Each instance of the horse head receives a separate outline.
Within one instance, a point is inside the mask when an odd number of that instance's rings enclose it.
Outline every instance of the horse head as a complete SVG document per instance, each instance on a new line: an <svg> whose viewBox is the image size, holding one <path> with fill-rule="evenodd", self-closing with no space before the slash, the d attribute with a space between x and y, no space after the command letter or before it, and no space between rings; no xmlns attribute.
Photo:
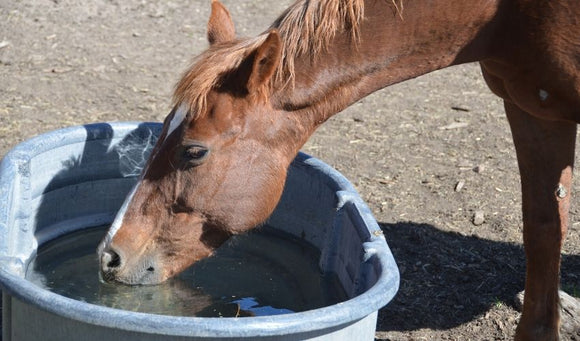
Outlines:
<svg viewBox="0 0 580 341"><path fill-rule="evenodd" d="M161 135L136 185L126 200L98 249L102 275L107 280L133 284L152 284L159 283L180 272L199 260L208 256L232 235L246 231L263 222L272 212L281 196L288 167L299 146L288 143L291 132L283 122L282 112L275 110L270 101L269 85L283 53L279 34L274 29L253 40L237 40L232 20L227 10L218 2L214 0L208 27L209 49L199 56L177 85L172 110L165 120Z"/></svg>

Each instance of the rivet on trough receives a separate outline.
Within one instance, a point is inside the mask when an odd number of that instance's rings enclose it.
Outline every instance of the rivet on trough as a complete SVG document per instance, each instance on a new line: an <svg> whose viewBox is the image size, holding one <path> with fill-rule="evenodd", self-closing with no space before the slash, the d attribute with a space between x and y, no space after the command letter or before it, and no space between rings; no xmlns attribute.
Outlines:
<svg viewBox="0 0 580 341"><path fill-rule="evenodd" d="M540 89L539 92L539 97L541 101L546 101L548 99L549 95L549 94L546 90Z"/></svg>
<svg viewBox="0 0 580 341"><path fill-rule="evenodd" d="M380 237L384 235L382 230L376 230L371 233L376 237Z"/></svg>
<svg viewBox="0 0 580 341"><path fill-rule="evenodd" d="M561 199L565 198L567 194L567 190L566 189L562 184L558 184L558 186L556 192L557 197Z"/></svg>

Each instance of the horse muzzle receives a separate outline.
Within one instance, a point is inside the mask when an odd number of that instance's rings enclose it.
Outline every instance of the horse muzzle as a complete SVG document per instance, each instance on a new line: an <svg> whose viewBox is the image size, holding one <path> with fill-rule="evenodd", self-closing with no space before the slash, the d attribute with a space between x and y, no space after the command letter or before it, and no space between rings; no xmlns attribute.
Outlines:
<svg viewBox="0 0 580 341"><path fill-rule="evenodd" d="M121 252L112 246L108 246L99 251L100 271L101 279L107 282L116 282L131 285L153 285L161 283L167 279L157 262L155 256L144 256L132 261Z"/></svg>

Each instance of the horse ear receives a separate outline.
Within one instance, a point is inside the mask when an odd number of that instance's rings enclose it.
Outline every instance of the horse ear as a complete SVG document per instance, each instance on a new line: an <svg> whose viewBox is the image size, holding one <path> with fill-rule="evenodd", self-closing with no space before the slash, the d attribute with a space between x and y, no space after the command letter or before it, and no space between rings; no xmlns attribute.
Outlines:
<svg viewBox="0 0 580 341"><path fill-rule="evenodd" d="M229 12L223 4L217 0L212 0L212 8L210 17L208 23L207 32L207 36L210 46L219 43L231 41L235 39L235 27Z"/></svg>
<svg viewBox="0 0 580 341"><path fill-rule="evenodd" d="M248 90L252 91L262 86L270 80L279 64L282 52L282 45L280 36L277 30L272 30L270 32L265 40L256 50L251 73L248 82Z"/></svg>

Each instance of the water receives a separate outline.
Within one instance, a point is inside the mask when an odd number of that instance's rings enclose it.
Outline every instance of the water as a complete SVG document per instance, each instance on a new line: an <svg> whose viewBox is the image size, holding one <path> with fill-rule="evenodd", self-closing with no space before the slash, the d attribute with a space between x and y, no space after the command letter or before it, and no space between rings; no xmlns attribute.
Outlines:
<svg viewBox="0 0 580 341"><path fill-rule="evenodd" d="M125 310L177 316L220 317L234 317L272 315L304 311L334 304L343 301L345 297L335 276L321 274L317 265L319 254L317 249L296 238L265 228L243 235L233 237L211 257L197 263L177 277L157 286L130 286L100 281L98 274L98 262L95 249L106 232L106 226L73 233L50 242L40 248L36 258L30 263L26 276L28 280L42 287L64 296L86 302Z"/></svg>

